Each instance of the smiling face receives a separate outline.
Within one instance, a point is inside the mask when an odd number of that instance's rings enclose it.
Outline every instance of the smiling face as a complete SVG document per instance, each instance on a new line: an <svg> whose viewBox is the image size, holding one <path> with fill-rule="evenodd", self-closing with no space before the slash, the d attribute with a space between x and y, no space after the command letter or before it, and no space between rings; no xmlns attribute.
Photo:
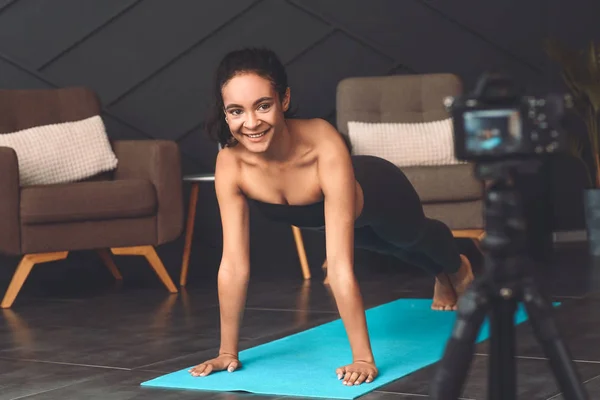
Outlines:
<svg viewBox="0 0 600 400"><path fill-rule="evenodd" d="M255 153L265 152L274 138L285 128L285 120L284 113L289 106L289 88L281 100L270 81L258 75L250 73L236 75L223 86L222 93L226 121L234 138L248 150Z"/></svg>

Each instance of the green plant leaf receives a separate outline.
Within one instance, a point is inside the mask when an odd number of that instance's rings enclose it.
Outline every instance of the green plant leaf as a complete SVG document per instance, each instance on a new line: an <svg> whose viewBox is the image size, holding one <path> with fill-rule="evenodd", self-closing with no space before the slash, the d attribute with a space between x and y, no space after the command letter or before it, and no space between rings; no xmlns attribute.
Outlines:
<svg viewBox="0 0 600 400"><path fill-rule="evenodd" d="M566 70L561 71L561 75L564 81L568 88L571 93L574 107L578 111L581 116L583 116L587 107L588 102L586 93L577 85L572 75Z"/></svg>
<svg viewBox="0 0 600 400"><path fill-rule="evenodd" d="M584 105L589 104L587 91L585 91L588 72L581 62L581 57L584 56L583 52L569 49L558 40L546 40L544 46L550 58L554 60L559 65L562 78L572 95L574 103L580 113L584 113Z"/></svg>
<svg viewBox="0 0 600 400"><path fill-rule="evenodd" d="M587 74L586 91L590 101L596 113L600 112L600 68L597 49L595 43L591 42L586 54Z"/></svg>
<svg viewBox="0 0 600 400"><path fill-rule="evenodd" d="M574 50L570 49L558 40L551 39L544 42L544 48L549 57L559 65L562 78L571 93L574 106L587 127L587 141L569 132L568 136L570 153L580 159L584 147L589 146L593 159L593 167L594 173L597 177L595 186L600 188L600 129L599 125L600 107L600 47L592 41L584 50Z"/></svg>

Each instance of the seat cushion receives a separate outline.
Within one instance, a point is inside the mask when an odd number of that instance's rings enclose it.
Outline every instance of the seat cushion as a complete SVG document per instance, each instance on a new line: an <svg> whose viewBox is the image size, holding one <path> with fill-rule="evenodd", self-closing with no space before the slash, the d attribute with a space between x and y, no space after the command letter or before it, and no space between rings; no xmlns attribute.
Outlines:
<svg viewBox="0 0 600 400"><path fill-rule="evenodd" d="M481 199L483 194L483 183L475 177L473 164L456 164L458 165L436 166L426 166L404 167L400 168L413 185L423 203L427 203L463 201Z"/></svg>
<svg viewBox="0 0 600 400"><path fill-rule="evenodd" d="M149 180L137 179L130 180L98 181L36 186L21 189L21 220L23 224L37 224L115 219L122 218L133 218L154 215L157 210L157 200L155 188Z"/></svg>
<svg viewBox="0 0 600 400"><path fill-rule="evenodd" d="M444 223L452 230L475 229L484 229L484 221L483 208L484 204L483 200L473 200L471 201L436 203L428 203L423 205L424 214L429 218L436 219Z"/></svg>
<svg viewBox="0 0 600 400"><path fill-rule="evenodd" d="M154 246L158 245L157 234L157 215L148 217L92 221L80 221L64 223L28 224L23 226L21 232L22 254L85 250L105 248L143 246L150 245Z"/></svg>

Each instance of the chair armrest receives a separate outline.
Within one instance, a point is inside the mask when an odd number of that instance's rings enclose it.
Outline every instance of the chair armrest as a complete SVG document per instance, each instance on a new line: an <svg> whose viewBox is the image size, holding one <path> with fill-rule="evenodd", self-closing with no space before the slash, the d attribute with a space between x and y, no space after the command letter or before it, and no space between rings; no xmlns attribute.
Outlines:
<svg viewBox="0 0 600 400"><path fill-rule="evenodd" d="M21 255L20 236L20 186L18 162L17 155L13 148L0 146L0 253L5 253L11 255Z"/></svg>
<svg viewBox="0 0 600 400"><path fill-rule="evenodd" d="M116 140L112 142L114 151L119 161L114 174L114 180L139 179L147 179L151 181L156 189L158 203L157 226L158 244L162 244L176 239L181 233L183 229L183 199L182 186L181 155L177 142L165 140Z"/></svg>

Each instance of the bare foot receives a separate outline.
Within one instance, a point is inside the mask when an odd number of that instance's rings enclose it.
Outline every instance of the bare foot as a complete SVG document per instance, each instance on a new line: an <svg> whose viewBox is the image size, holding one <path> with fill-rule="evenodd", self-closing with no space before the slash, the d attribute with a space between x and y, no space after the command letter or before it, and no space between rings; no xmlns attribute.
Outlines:
<svg viewBox="0 0 600 400"><path fill-rule="evenodd" d="M459 270L453 274L449 274L443 273L436 276L434 289L433 302L431 308L434 310L445 311L456 310L458 300L467 288L474 278L470 261L464 255L460 255L461 263Z"/></svg>
<svg viewBox="0 0 600 400"><path fill-rule="evenodd" d="M456 310L457 295L452 284L452 282L447 273L442 273L436 276L434 289L433 302L431 307L433 310L444 311Z"/></svg>
<svg viewBox="0 0 600 400"><path fill-rule="evenodd" d="M474 279L471 264L467 257L461 254L461 265L459 269L456 273L449 275L458 298L462 295Z"/></svg>

